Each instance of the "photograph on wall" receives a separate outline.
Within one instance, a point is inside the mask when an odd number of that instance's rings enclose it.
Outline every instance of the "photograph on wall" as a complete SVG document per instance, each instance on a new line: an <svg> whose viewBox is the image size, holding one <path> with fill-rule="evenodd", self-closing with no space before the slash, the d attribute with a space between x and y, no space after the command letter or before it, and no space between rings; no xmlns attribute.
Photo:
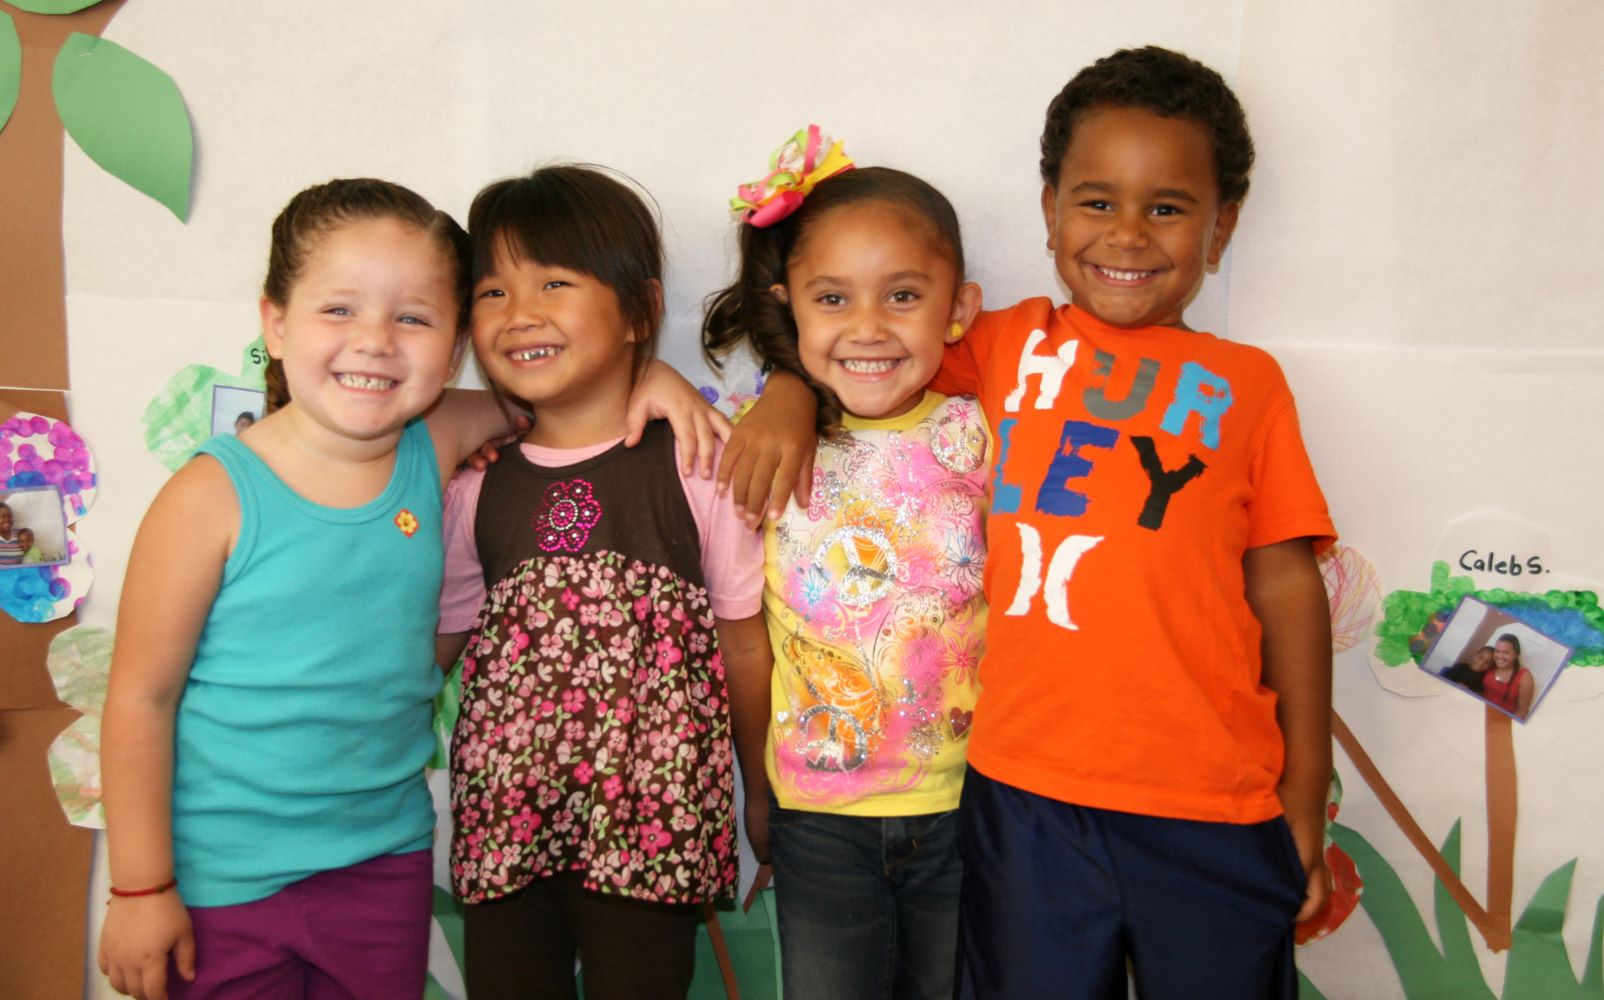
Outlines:
<svg viewBox="0 0 1604 1000"><path fill-rule="evenodd" d="M265 395L264 391L228 386L214 385L211 418L211 433L238 435L263 417L265 407Z"/></svg>
<svg viewBox="0 0 1604 1000"><path fill-rule="evenodd" d="M0 570L25 566L56 566L65 564L69 559L65 517L61 495L55 486L14 487L0 494Z"/></svg>
<svg viewBox="0 0 1604 1000"><path fill-rule="evenodd" d="M1419 668L1521 722L1526 722L1570 660L1574 649L1521 618L1517 611L1490 606L1479 599L1467 596L1461 601L1442 628Z"/></svg>

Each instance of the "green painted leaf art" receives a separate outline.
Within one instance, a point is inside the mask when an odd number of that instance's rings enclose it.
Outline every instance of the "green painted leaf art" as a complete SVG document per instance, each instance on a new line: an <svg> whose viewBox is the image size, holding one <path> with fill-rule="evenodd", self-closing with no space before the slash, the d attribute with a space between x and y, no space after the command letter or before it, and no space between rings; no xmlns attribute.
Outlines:
<svg viewBox="0 0 1604 1000"><path fill-rule="evenodd" d="M56 737L48 752L48 762L54 787L68 821L75 825L104 830L100 780L100 731L112 650L112 632L92 626L77 626L62 632L51 641L47 657L48 669L59 698L83 715Z"/></svg>
<svg viewBox="0 0 1604 1000"><path fill-rule="evenodd" d="M13 19L7 14L0 12L0 131L4 128L14 110L20 90L22 61L22 50Z"/></svg>
<svg viewBox="0 0 1604 1000"><path fill-rule="evenodd" d="M21 10L36 14L55 15L71 14L89 8L102 0L9 0L11 4Z"/></svg>
<svg viewBox="0 0 1604 1000"><path fill-rule="evenodd" d="M243 415L250 412L254 419L262 417L267 355L260 336L244 349L239 376L232 376L208 365L189 365L174 374L143 412L142 425L147 448L169 470L176 471L192 456L196 448L214 433L232 432Z"/></svg>
<svg viewBox="0 0 1604 1000"><path fill-rule="evenodd" d="M130 51L114 43L82 33L72 33L59 52L54 65L53 90L57 111L69 135L94 162L126 183L157 200L182 220L188 218L193 151L191 121L176 84L167 74Z"/></svg>
<svg viewBox="0 0 1604 1000"><path fill-rule="evenodd" d="M1604 666L1604 612L1595 593L1588 591L1551 590L1543 592L1513 591L1501 588L1476 589L1469 576L1455 576L1446 562L1438 561L1433 564L1429 591L1396 590L1387 594L1382 603L1382 617L1374 629L1378 639L1376 657L1392 668L1408 662L1419 663L1463 597L1474 597L1495 608L1504 610L1551 638L1573 648L1572 666Z"/></svg>

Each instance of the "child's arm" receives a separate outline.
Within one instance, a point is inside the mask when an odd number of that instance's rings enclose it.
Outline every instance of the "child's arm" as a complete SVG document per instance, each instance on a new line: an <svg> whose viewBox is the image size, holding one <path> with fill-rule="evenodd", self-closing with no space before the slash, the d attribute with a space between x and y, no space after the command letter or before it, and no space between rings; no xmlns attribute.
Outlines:
<svg viewBox="0 0 1604 1000"><path fill-rule="evenodd" d="M1525 720L1529 711L1535 694L1535 683L1532 675L1529 670L1522 670L1520 676L1517 691L1516 717Z"/></svg>
<svg viewBox="0 0 1604 1000"><path fill-rule="evenodd" d="M504 438L515 430L508 416L493 394L484 390L446 389L439 400L430 408L425 417L436 452L442 484L448 483L460 463L487 443Z"/></svg>
<svg viewBox="0 0 1604 1000"><path fill-rule="evenodd" d="M698 466L704 480L712 475L716 439L729 440L732 426L727 417L711 406L695 387L674 368L661 360L654 358L631 393L628 410L628 431L625 441L626 446L632 447L639 442L647 422L652 419L667 419L674 431L684 473L689 476Z"/></svg>
<svg viewBox="0 0 1604 1000"><path fill-rule="evenodd" d="M687 475L694 469L699 456L702 477L711 477L715 439L728 439L731 426L728 418L712 407L682 375L661 360L653 360L631 395L628 409L626 446L637 444L647 422L653 419L667 419L674 432ZM513 427L492 394L487 391L448 389L427 415L444 483L464 460L481 471L499 458L499 449L508 443L510 434L520 433L529 426ZM528 419L515 411L514 423Z"/></svg>
<svg viewBox="0 0 1604 1000"><path fill-rule="evenodd" d="M437 633L435 641L435 662L442 672L449 674L453 666L461 655L465 647L469 636L469 632Z"/></svg>
<svg viewBox="0 0 1604 1000"><path fill-rule="evenodd" d="M1278 695L1277 717L1285 745L1284 769L1277 791L1308 877L1305 899L1296 919L1301 922L1318 913L1329 893L1329 877L1322 858L1327 794L1331 775L1331 644L1328 600L1310 539L1298 538L1247 550L1243 560L1246 599L1262 626L1262 683Z"/></svg>
<svg viewBox="0 0 1604 1000"><path fill-rule="evenodd" d="M773 663L772 651L762 613L743 619L716 619L717 636L724 663L729 691L735 748L743 779L745 826L754 855L760 864L770 864L768 828L768 785L765 763L765 751L770 703L770 677Z"/></svg>
<svg viewBox="0 0 1604 1000"><path fill-rule="evenodd" d="M112 885L133 891L160 886L173 877L171 806L175 713L189 673L195 646L218 588L239 519L237 502L224 469L212 459L201 458L181 468L156 497L136 536L122 593L102 734L102 765ZM101 939L97 963L117 991L159 1000L165 997L168 953L186 981L194 978L194 941L181 887L156 894L111 899Z"/></svg>
<svg viewBox="0 0 1604 1000"><path fill-rule="evenodd" d="M815 425L819 399L801 378L789 372L775 371L769 375L759 400L742 419L728 439L718 471L720 491L728 491L735 506L745 512L748 523L754 525L765 515L775 520L784 512L788 497L794 495L799 505L806 508L811 490L812 466L818 442Z"/></svg>

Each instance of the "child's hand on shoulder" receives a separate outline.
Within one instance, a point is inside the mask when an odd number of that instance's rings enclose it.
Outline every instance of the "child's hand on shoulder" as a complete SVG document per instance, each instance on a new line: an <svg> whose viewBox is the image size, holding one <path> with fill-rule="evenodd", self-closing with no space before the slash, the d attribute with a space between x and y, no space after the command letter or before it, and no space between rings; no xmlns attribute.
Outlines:
<svg viewBox="0 0 1604 1000"><path fill-rule="evenodd" d="M190 916L176 890L152 895L114 898L110 903L99 946L98 965L116 991L143 1000L165 1000L167 993L168 958L170 953L180 976L189 982L195 978L195 946Z"/></svg>
<svg viewBox="0 0 1604 1000"><path fill-rule="evenodd" d="M813 462L818 442L815 423L819 403L811 388L797 376L786 372L775 372L769 376L760 399L741 420L728 440L718 472L720 492L727 491L736 507L744 512L747 522L755 528L765 516L775 520L783 514L790 497L794 496L799 506L806 507L811 489Z"/></svg>
<svg viewBox="0 0 1604 1000"><path fill-rule="evenodd" d="M713 475L713 457L716 451L715 439L728 441L732 426L727 417L712 407L694 386L670 365L655 358L648 366L630 397L627 413L626 446L632 447L640 441L646 425L651 419L667 419L675 434L683 464L682 473L689 475L698 468L703 479Z"/></svg>

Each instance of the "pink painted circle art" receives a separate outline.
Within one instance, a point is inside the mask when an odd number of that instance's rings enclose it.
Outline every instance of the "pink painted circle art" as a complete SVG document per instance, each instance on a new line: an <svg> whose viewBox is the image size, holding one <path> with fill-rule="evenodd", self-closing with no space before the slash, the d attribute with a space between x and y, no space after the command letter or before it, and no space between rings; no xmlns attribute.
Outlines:
<svg viewBox="0 0 1604 1000"><path fill-rule="evenodd" d="M62 509L62 524L69 526L86 514L94 501L98 479L93 457L83 440L67 423L35 413L19 412L0 424L0 495L54 489ZM64 542L66 561L48 565L23 564L0 567L0 609L20 622L34 623L54 621L71 613L86 596L94 577L89 557L68 526L59 544Z"/></svg>
<svg viewBox="0 0 1604 1000"><path fill-rule="evenodd" d="M548 552L559 551L577 552L581 550L588 539L590 531L601 518L602 512L599 502L594 498L592 485L582 478L551 484L546 490L541 503L533 515L531 523L541 549Z"/></svg>
<svg viewBox="0 0 1604 1000"><path fill-rule="evenodd" d="M0 425L0 482L7 488L51 486L60 492L67 523L71 524L86 514L94 499L98 480L92 455L80 436L67 423L34 413L20 412Z"/></svg>

